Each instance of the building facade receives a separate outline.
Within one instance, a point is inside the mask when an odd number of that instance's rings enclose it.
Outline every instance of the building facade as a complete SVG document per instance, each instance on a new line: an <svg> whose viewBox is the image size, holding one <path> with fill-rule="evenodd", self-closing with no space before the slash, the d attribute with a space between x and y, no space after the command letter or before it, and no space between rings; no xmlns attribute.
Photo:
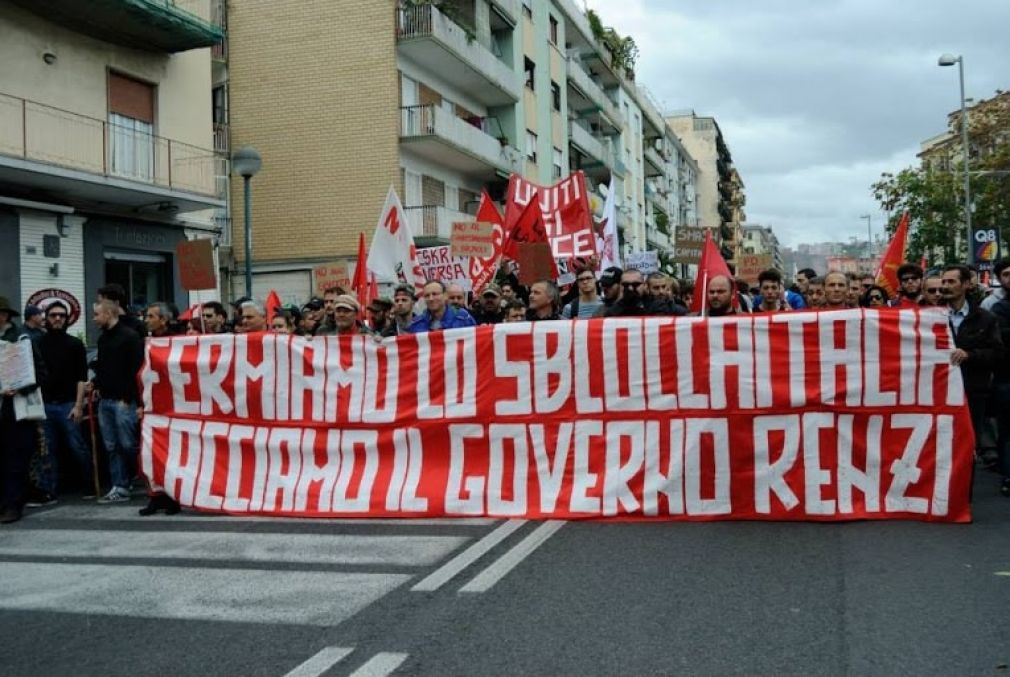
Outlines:
<svg viewBox="0 0 1010 677"><path fill-rule="evenodd" d="M720 245L722 256L731 263L737 254L741 240L741 226L746 217L744 207L746 202L743 181L733 164L732 156L717 122L713 117L699 117L693 110L667 116L667 122L680 139L689 154L695 159L698 168L697 185L697 217L699 226L709 228Z"/></svg>
<svg viewBox="0 0 1010 677"><path fill-rule="evenodd" d="M355 254L359 232L370 238L390 184L397 188L418 246L447 243L453 222L472 218L483 190L502 203L508 178L513 171L538 184L550 184L578 169L585 172L596 209L601 209L608 186L617 192L619 226L625 251L668 245L671 226L694 218L696 164L653 105L596 36L586 15L573 0L455 0L442 2L246 0L228 5L226 109L232 148L252 144L263 156L263 169L253 180L253 295L261 296L272 288L291 301L311 294L313 266ZM233 275L240 280L244 271L242 223L233 217ZM232 189L233 213L241 213L241 193L236 181Z"/></svg>
<svg viewBox="0 0 1010 677"><path fill-rule="evenodd" d="M771 227L756 225L746 224L741 227L742 235L740 249L740 254L753 255L765 255L771 257L772 267L782 272L788 272L784 268L783 254L778 240Z"/></svg>
<svg viewBox="0 0 1010 677"><path fill-rule="evenodd" d="M213 152L210 46L221 40L221 30L211 22L209 1L81 3L68 0L18 0L0 3L0 63L4 64L0 92L0 236L7 245L0 255L0 294L20 304L52 298L71 298L80 304L82 316L69 331L94 337L90 308L97 287L114 282L122 284L136 307L161 299L184 307L198 296L182 290L175 260L176 245L183 240L217 235L214 213L225 206L227 163ZM218 298L218 290L207 290L207 298Z"/></svg>

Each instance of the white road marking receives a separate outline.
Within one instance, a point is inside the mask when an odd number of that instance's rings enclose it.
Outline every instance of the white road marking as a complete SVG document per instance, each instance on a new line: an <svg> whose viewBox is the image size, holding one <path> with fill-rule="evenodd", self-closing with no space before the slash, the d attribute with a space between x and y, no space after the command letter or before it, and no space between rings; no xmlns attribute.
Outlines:
<svg viewBox="0 0 1010 677"><path fill-rule="evenodd" d="M382 652L375 655L364 664L352 673L350 677L386 677L398 668L407 658L409 654L403 653Z"/></svg>
<svg viewBox="0 0 1010 677"><path fill-rule="evenodd" d="M193 531L135 531L123 532L88 530L40 529L9 531L0 542L0 555L43 557L110 557L167 560L189 559L200 560L258 562L304 563L339 565L433 566L471 539L464 536L433 536L294 534Z"/></svg>
<svg viewBox="0 0 1010 677"><path fill-rule="evenodd" d="M558 520L551 520L543 523L526 537L460 589L460 593L480 593L485 592L492 587L563 526L566 521Z"/></svg>
<svg viewBox="0 0 1010 677"><path fill-rule="evenodd" d="M137 509L143 505L143 501L137 500L127 504L100 505L92 504L62 505L54 508L31 513L32 519L68 519L101 520L159 522L184 522L194 524L226 522L238 524L244 522L297 524L353 524L420 525L425 526L440 525L487 526L498 523L500 519L490 518L335 518L254 516L201 513L187 511L171 516L161 515L146 517L138 516Z"/></svg>
<svg viewBox="0 0 1010 677"><path fill-rule="evenodd" d="M272 624L279 623L320 626L335 626L408 581L409 575L138 566L128 565L96 565L0 562L0 579L3 589L0 599L0 608L146 618L163 618Z"/></svg>
<svg viewBox="0 0 1010 677"><path fill-rule="evenodd" d="M317 677L325 672L348 655L353 652L353 648L339 647L326 647L285 675L285 677Z"/></svg>
<svg viewBox="0 0 1010 677"><path fill-rule="evenodd" d="M505 522L412 587L412 591L430 592L438 589L527 522L524 520L511 520Z"/></svg>

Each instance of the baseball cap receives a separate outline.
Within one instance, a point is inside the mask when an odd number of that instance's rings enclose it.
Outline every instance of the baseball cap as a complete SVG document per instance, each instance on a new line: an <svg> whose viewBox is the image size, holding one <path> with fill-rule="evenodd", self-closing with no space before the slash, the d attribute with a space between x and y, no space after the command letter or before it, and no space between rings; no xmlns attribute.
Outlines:
<svg viewBox="0 0 1010 677"><path fill-rule="evenodd" d="M624 271L619 267L613 266L605 269L600 276L599 281L602 286L609 287L620 282L622 276Z"/></svg>
<svg viewBox="0 0 1010 677"><path fill-rule="evenodd" d="M26 305L24 311L24 319L28 319L35 316L42 315L43 311L38 306L34 305Z"/></svg>
<svg viewBox="0 0 1010 677"><path fill-rule="evenodd" d="M500 288L497 284L493 283L489 283L481 292L481 296L485 296L489 294L492 294L498 297L502 297L502 293Z"/></svg>
<svg viewBox="0 0 1010 677"><path fill-rule="evenodd" d="M360 311L360 305L356 298L347 294L337 295L334 305L334 308L346 308L356 312Z"/></svg>

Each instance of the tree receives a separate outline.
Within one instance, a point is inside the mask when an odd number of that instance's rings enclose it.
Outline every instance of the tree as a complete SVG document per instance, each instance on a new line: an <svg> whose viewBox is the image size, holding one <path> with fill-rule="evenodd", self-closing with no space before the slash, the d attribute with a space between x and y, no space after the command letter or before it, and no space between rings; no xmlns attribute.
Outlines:
<svg viewBox="0 0 1010 677"><path fill-rule="evenodd" d="M960 110L948 116L950 136L922 153L922 166L904 168L896 174L886 173L870 189L883 210L891 214L888 230L892 235L903 210L909 212L911 224L907 260L916 261L925 254L932 265L964 261L966 237L964 225L963 154L960 143ZM1001 229L1004 241L1010 234L1010 92L997 91L996 96L972 106L969 113L969 137L973 225Z"/></svg>

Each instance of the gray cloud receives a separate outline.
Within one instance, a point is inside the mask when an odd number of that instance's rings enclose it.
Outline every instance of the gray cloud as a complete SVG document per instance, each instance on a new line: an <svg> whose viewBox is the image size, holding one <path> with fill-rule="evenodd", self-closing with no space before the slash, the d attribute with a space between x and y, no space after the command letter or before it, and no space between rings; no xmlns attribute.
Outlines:
<svg viewBox="0 0 1010 677"><path fill-rule="evenodd" d="M987 98L998 88L1009 88L1010 41L1005 37L1010 21L1010 3L1005 0L969 0L955 5L946 0L813 0L716 0L674 3L667 0L588 0L606 24L635 39L641 50L636 76L667 110L690 108L718 120L748 189L748 220L772 225L784 244L865 237L865 223L858 216L871 212L877 232L886 216L878 212L868 188L881 174L914 163L919 142L944 130L946 113L959 106L956 69L938 67L935 60L943 52L964 53L967 97Z"/></svg>

